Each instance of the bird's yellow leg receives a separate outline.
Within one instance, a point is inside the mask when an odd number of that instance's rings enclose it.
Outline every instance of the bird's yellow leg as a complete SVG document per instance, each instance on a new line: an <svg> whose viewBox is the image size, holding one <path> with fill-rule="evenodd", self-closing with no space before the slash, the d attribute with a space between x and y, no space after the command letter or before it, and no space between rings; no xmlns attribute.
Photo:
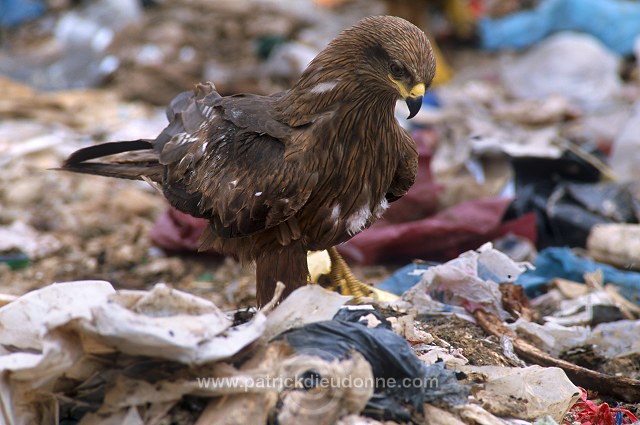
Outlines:
<svg viewBox="0 0 640 425"><path fill-rule="evenodd" d="M310 275L310 282L315 283L319 283L327 289L336 291L344 295L348 295L353 296L355 302L370 301L391 302L397 300L398 296L363 283L355 277L346 263L335 247L328 249L329 250L309 252L307 258Z"/></svg>
<svg viewBox="0 0 640 425"><path fill-rule="evenodd" d="M355 277L347 264L335 247L331 247L327 251L329 255L331 263L331 268L329 275L331 284L330 288L344 295L350 295L354 297L357 302L364 298L370 298L377 299L378 297L374 288L362 282Z"/></svg>

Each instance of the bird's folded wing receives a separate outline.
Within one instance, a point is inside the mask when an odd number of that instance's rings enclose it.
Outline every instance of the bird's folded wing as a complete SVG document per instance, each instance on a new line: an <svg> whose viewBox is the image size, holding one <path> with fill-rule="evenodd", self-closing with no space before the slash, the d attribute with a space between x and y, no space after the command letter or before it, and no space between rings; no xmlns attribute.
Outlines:
<svg viewBox="0 0 640 425"><path fill-rule="evenodd" d="M247 236L273 227L291 218L307 201L318 180L318 173L307 168L304 154L291 157L286 155L286 147L292 143L292 130L269 116L270 99L259 96L234 96L220 99L213 104L206 123L193 133L178 133L167 142L160 153L160 160L167 168L164 186L165 195L176 208L193 215L209 218L215 233L224 238Z"/></svg>
<svg viewBox="0 0 640 425"><path fill-rule="evenodd" d="M155 140L154 145L155 151L159 153L164 152L164 155L172 155L172 158L163 158L167 161L175 160L179 155L183 154L183 150L165 146L172 140L180 139L180 135L191 134L195 133L209 118L213 111L213 105L220 102L221 96L217 91L214 84L210 82L202 83L196 85L194 91L186 91L179 94L171 101L166 110L166 114L169 124Z"/></svg>
<svg viewBox="0 0 640 425"><path fill-rule="evenodd" d="M416 148L415 143L409 134L400 128L401 135L397 138L399 147L398 164L392 181L386 195L387 201L392 202L400 198L406 194L415 181L418 165L418 154Z"/></svg>

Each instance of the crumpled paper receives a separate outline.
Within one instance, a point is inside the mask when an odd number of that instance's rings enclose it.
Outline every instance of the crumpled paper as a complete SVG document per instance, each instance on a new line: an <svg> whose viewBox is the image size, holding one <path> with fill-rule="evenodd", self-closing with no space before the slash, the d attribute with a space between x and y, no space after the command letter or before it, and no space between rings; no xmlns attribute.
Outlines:
<svg viewBox="0 0 640 425"><path fill-rule="evenodd" d="M186 394L204 394L210 396L225 394L224 389L214 388L208 390L198 384L191 374L200 369L202 376L221 376L238 373L232 366L223 362L260 339L267 330L271 334L317 320L330 320L348 298L325 291L315 285L308 285L291 294L291 302L281 304L272 311L273 317L268 320L265 311L258 311L249 322L236 326L216 305L205 299L158 284L149 291L116 290L106 281L79 281L53 284L27 294L0 308L0 406L3 422L14 425L31 424L57 424L61 405L76 397L82 401L81 390L93 386L97 377L124 374L108 381L112 387L96 407L97 411L84 416L82 423L145 423L164 408L168 409ZM157 366L141 366L144 374L139 381L133 378L136 361L131 359L146 359ZM171 371L153 386L143 379L159 371ZM143 416L130 409L142 405L151 404ZM98 384L104 387L105 378Z"/></svg>

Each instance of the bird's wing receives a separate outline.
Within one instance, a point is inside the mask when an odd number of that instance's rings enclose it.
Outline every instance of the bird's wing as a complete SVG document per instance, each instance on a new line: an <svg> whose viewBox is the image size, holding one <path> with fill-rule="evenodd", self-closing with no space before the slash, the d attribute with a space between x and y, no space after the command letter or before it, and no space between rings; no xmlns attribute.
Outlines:
<svg viewBox="0 0 640 425"><path fill-rule="evenodd" d="M175 207L189 214L209 219L216 236L226 238L247 236L271 228L289 220L291 238L299 238L300 231L292 217L307 201L318 180L318 174L305 168L304 154L288 155L291 145L304 145L303 141L294 130L272 118L269 112L274 98L252 95L239 95L215 99L201 108L206 118L195 131L174 134L161 148L160 160L166 167L164 194Z"/></svg>
<svg viewBox="0 0 640 425"><path fill-rule="evenodd" d="M201 83L196 85L194 91L185 91L176 96L170 103L166 110L166 114L169 124L154 141L154 149L159 153L164 152L179 155L182 153L182 149L171 148L165 149L166 145L173 140L178 140L180 135L195 133L208 119L214 104L220 101L221 97L212 82Z"/></svg>
<svg viewBox="0 0 640 425"><path fill-rule="evenodd" d="M400 198L406 194L415 181L418 165L418 154L415 143L409 134L405 130L400 129L401 134L397 137L399 150L398 159L394 176L390 186L387 191L386 198L388 202L392 202Z"/></svg>

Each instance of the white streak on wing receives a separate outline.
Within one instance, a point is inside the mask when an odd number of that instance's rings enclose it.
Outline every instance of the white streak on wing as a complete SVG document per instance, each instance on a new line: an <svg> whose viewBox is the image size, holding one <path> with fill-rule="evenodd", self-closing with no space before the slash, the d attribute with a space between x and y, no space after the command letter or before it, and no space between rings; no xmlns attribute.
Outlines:
<svg viewBox="0 0 640 425"><path fill-rule="evenodd" d="M331 212L331 219L334 220L338 220L340 216L341 208L340 204L335 204Z"/></svg>
<svg viewBox="0 0 640 425"><path fill-rule="evenodd" d="M176 145L189 144L198 141L198 137L192 135L188 133L180 133L176 135L170 140Z"/></svg>
<svg viewBox="0 0 640 425"><path fill-rule="evenodd" d="M180 159L179 164L181 167L188 163L192 162L193 156L189 154L185 155Z"/></svg>
<svg viewBox="0 0 640 425"><path fill-rule="evenodd" d="M361 231L366 225L368 221L371 216L371 211L367 203L364 205L347 219L347 223L346 227L349 234L353 235Z"/></svg>
<svg viewBox="0 0 640 425"><path fill-rule="evenodd" d="M261 196L263 192L259 191L257 192L255 192L254 196L258 197Z"/></svg>
<svg viewBox="0 0 640 425"><path fill-rule="evenodd" d="M210 106L205 106L202 111L202 115L203 114L205 118L200 124L198 128L200 130L204 129L208 125L209 125L212 120L216 117L216 114L214 108Z"/></svg>
<svg viewBox="0 0 640 425"><path fill-rule="evenodd" d="M328 82L323 82L319 83L313 87L310 91L312 93L324 93L332 90L337 86L338 82L339 81L330 81Z"/></svg>
<svg viewBox="0 0 640 425"><path fill-rule="evenodd" d="M382 198L382 199L379 204L374 210L374 212L373 213L377 220L378 219L382 216L384 212L389 206L389 204L386 198Z"/></svg>
<svg viewBox="0 0 640 425"><path fill-rule="evenodd" d="M228 184L230 189L232 189L236 187L238 182L237 178L236 180L230 181Z"/></svg>
<svg viewBox="0 0 640 425"><path fill-rule="evenodd" d="M211 106L205 106L202 111L205 116L210 119L211 118L212 118L213 107Z"/></svg>

